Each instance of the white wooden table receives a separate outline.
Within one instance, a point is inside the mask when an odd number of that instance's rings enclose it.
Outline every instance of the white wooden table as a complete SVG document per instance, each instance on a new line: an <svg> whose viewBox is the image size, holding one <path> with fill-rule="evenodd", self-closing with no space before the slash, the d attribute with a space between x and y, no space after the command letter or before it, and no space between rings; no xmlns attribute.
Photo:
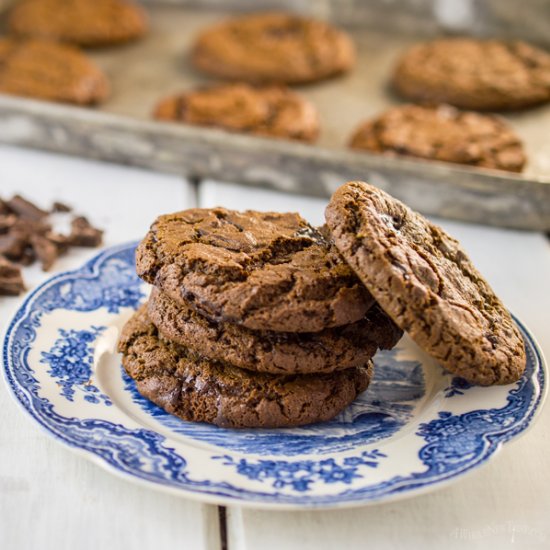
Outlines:
<svg viewBox="0 0 550 550"><path fill-rule="evenodd" d="M50 439L19 410L0 383L0 550L38 549L43 550L126 548L132 550L168 547L189 550L219 550L224 546L232 550L289 550L435 548L550 548L550 407L546 407L534 428L518 441L506 446L501 455L487 465L446 489L400 502L340 511L278 513L228 508L226 522L227 539L222 545L219 508L139 487L114 477ZM0 146L0 197L19 191L46 207L56 198L70 204L106 230L106 246L140 238L157 214L194 206L222 205L233 209L296 210L316 224L322 221L325 201L212 182L203 183L196 188L179 178L122 167ZM543 235L501 230L437 220L464 244L472 258L513 312L526 323L542 346L546 356L550 358L550 244ZM73 268L97 251L76 250L56 264L55 269ZM0 303L0 327L2 331L21 298L1 298ZM24 273L30 288L49 276L34 267Z"/></svg>

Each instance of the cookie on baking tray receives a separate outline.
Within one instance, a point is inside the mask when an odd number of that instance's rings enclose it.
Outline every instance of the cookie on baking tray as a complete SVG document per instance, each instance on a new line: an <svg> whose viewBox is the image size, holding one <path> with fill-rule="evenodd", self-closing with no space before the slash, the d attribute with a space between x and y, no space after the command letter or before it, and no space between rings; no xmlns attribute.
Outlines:
<svg viewBox="0 0 550 550"><path fill-rule="evenodd" d="M294 92L282 86L254 86L240 83L206 87L170 96L161 101L157 106L154 115L159 120L178 122L201 126L216 127L236 132L247 133L262 136L292 139L307 142L314 142L319 133L319 121L317 111L312 104Z"/></svg>
<svg viewBox="0 0 550 550"><path fill-rule="evenodd" d="M421 347L450 371L473 383L482 385L505 384L517 381L525 370L526 360L523 340L508 311L468 258L458 242L438 227L383 191L363 182L348 182L335 192L326 210L326 220L338 249L388 315Z"/></svg>
<svg viewBox="0 0 550 550"><path fill-rule="evenodd" d="M350 142L350 148L389 155L401 155L470 165L480 167L520 172L525 164L526 158L521 141L512 129L502 120L494 116L467 111L460 111L448 105L431 106L411 105L405 105L392 108L377 117L362 124L354 133Z"/></svg>
<svg viewBox="0 0 550 550"><path fill-rule="evenodd" d="M177 303L154 287L148 303L148 316L164 339L181 345L212 360L221 361L247 370L280 374L306 374L318 372L330 372L365 365L379 349L391 349L402 336L402 332L379 307L373 306L367 313L366 317L352 324L313 333L302 333L253 331L237 325L210 321L196 312L189 306Z"/></svg>
<svg viewBox="0 0 550 550"><path fill-rule="evenodd" d="M237 212L221 208L205 209L196 208L158 217L138 247L136 259L137 273L143 280L158 287L173 300L184 305L190 304L195 310L213 320L236 323L250 329L284 332L313 332L354 322L362 319L374 300L325 236L295 213Z"/></svg>
<svg viewBox="0 0 550 550"><path fill-rule="evenodd" d="M182 346L160 338L156 328L147 317L147 306L143 305L124 327L119 343L124 368L131 378L135 380L138 391L147 398L170 413L188 421L207 422L223 427L240 428L267 427L289 427L328 420L336 415L355 399L357 395L366 389L372 376L372 363L368 360L365 365L327 374L281 376L262 373L255 373L209 360L194 354Z"/></svg>
<svg viewBox="0 0 550 550"><path fill-rule="evenodd" d="M147 17L144 10L137 4L128 0L20 0L11 11L8 22L9 30L18 35L51 39L75 44L86 47L105 46L128 42L144 35L148 28Z"/></svg>
<svg viewBox="0 0 550 550"><path fill-rule="evenodd" d="M0 41L0 93L83 105L96 104L105 100L109 93L110 87L106 76L86 55L74 47L45 40L16 40L3 37Z"/></svg>
<svg viewBox="0 0 550 550"><path fill-rule="evenodd" d="M483 40L472 38L444 38L414 45L405 52L397 64L393 77L393 85L399 93L410 100L423 102L446 103L465 109L480 110L511 110L524 108L550 101L550 53L520 41Z"/></svg>
<svg viewBox="0 0 550 550"><path fill-rule="evenodd" d="M289 13L272 12L268 13L258 13L235 17L206 29L197 38L192 49L192 61L197 68L206 73L220 78L258 83L276 83L299 84L319 81L346 72L351 69L355 61L355 52L353 44L348 35L325 22Z"/></svg>

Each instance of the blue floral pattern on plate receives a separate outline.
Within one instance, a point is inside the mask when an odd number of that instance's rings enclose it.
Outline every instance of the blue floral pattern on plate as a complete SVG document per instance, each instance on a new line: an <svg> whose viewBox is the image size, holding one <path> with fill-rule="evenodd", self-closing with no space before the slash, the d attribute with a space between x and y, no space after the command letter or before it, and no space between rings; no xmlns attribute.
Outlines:
<svg viewBox="0 0 550 550"><path fill-rule="evenodd" d="M132 381L121 372L120 361L113 348L121 325L145 298L145 290L134 270L134 245L124 245L103 252L79 269L55 276L33 292L16 313L8 329L3 346L4 375L12 393L21 406L56 438L96 459L116 473L171 491L190 493L210 501L278 508L345 506L403 496L449 481L486 462L503 443L527 429L542 404L546 381L544 366L539 350L527 331L518 323L525 339L528 362L525 374L517 384L493 388L474 388L442 371L405 340L394 350L376 355L376 374L369 390L332 422L289 430L225 430L201 424L186 423L168 415L137 394Z"/></svg>
<svg viewBox="0 0 550 550"><path fill-rule="evenodd" d="M103 403L108 406L112 404L111 400L94 385L90 381L92 375L93 359L93 349L91 345L106 328L93 326L88 330L69 330L59 329L60 337L49 352L41 352L42 358L40 362L50 365L48 372L52 378L56 378L61 389L61 394L72 402L77 390L85 394L84 399L91 403Z"/></svg>

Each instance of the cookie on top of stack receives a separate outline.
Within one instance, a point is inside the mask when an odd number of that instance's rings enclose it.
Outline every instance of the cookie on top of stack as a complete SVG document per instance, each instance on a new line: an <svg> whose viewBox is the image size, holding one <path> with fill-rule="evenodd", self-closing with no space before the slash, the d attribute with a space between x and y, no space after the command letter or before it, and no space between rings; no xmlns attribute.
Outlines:
<svg viewBox="0 0 550 550"><path fill-rule="evenodd" d="M297 214L242 212L217 209L193 209L159 217L139 246L137 253L137 272L142 279L154 285L151 297L124 327L119 344L124 366L142 394L169 412L186 420L207 422L228 427L287 427L327 420L335 416L367 388L372 376L372 357L379 348L390 349L400 339L402 332L376 304L370 294L336 251L325 230L312 227Z"/></svg>

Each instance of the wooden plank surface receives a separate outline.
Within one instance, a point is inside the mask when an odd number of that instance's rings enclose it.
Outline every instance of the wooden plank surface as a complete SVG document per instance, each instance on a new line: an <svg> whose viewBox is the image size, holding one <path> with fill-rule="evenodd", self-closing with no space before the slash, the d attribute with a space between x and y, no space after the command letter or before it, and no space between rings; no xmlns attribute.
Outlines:
<svg viewBox="0 0 550 550"><path fill-rule="evenodd" d="M430 494L399 502L349 510L299 513L279 513L245 510L235 507L228 510L229 549L234 550L329 550L374 548L378 550L408 548L445 549L472 548L548 548L550 544L550 471L547 464L550 451L550 408L546 407L534 428L520 439L506 446L495 460L449 487ZM526 323L540 343L546 356L550 358L550 245L541 234L501 230L440 220L436 220L463 243L473 260L511 310ZM322 223L326 201L300 198L268 191L254 191L234 185L207 182L200 187L199 198L201 206L223 205L230 208L270 210L297 210L314 224Z"/></svg>
<svg viewBox="0 0 550 550"><path fill-rule="evenodd" d="M218 507L204 505L137 486L117 478L82 457L77 456L42 432L15 404L7 392L4 383L0 383L0 549L5 550L60 550L78 548L84 550L125 548L134 550L175 547L202 550L219 549ZM73 206L77 212L89 215L91 221L106 230L105 244L109 245L140 238L152 220L160 213L191 206L195 197L190 187L178 178L121 167L0 147L0 197L17 192L36 200L42 207L49 207L53 200L61 200ZM97 250L82 249L74 251L55 265L56 270L76 267ZM0 332L5 326L20 299L1 297L0 302ZM30 287L49 277L36 267L25 271L26 280Z"/></svg>

